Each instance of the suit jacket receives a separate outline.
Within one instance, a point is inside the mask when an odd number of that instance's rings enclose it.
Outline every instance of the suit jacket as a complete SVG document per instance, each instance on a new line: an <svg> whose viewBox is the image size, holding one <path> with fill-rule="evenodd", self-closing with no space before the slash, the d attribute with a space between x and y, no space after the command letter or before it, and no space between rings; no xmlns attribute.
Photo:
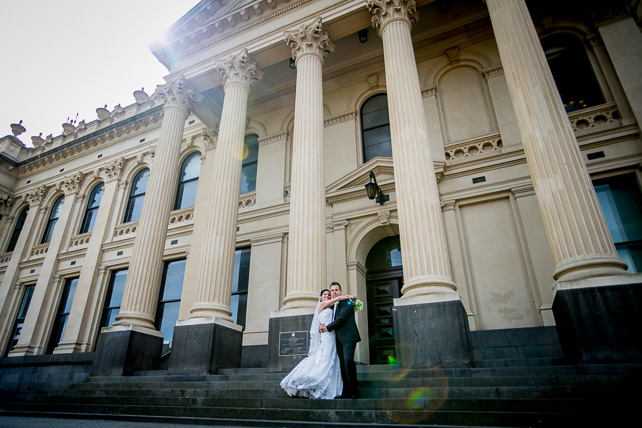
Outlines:
<svg viewBox="0 0 642 428"><path fill-rule="evenodd" d="M355 311L351 301L349 300L342 300L338 302L335 313L334 321L326 326L328 331L335 331L336 337L339 342L344 343L359 342L361 339L355 321Z"/></svg>

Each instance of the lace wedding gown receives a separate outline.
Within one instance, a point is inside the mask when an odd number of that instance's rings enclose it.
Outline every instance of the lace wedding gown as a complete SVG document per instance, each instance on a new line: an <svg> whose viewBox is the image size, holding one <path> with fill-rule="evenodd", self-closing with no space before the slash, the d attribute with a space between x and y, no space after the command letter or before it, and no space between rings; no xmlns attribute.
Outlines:
<svg viewBox="0 0 642 428"><path fill-rule="evenodd" d="M319 399L332 399L342 394L343 385L334 332L321 333L320 347L311 349L311 353L298 364L281 382L281 387L291 396L305 397ZM332 308L326 308L319 315L319 323L328 324L332 321Z"/></svg>

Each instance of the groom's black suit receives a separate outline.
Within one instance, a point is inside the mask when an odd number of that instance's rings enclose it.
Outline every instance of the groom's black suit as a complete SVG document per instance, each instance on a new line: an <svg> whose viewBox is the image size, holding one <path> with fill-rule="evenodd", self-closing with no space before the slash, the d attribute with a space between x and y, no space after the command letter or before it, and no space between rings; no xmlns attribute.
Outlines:
<svg viewBox="0 0 642 428"><path fill-rule="evenodd" d="M359 395L357 381L356 364L354 360L356 345L361 339L355 321L355 312L353 304L350 300L342 300L338 302L335 310L334 321L326 326L328 331L335 331L337 344L337 350L340 362L342 377L344 384L342 397L354 397Z"/></svg>

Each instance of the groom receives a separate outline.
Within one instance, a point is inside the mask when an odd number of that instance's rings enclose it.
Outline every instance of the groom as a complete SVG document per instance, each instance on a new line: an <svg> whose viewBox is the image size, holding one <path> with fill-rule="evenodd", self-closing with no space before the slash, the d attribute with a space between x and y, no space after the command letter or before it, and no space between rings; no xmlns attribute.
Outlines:
<svg viewBox="0 0 642 428"><path fill-rule="evenodd" d="M335 304L333 312L333 321L327 325L322 324L319 329L321 332L332 331L336 331L337 352L340 362L342 379L344 384L342 398L359 398L356 367L354 356L357 342L361 340L355 321L355 312L352 300L341 300ZM333 298L338 297L342 295L341 285L337 282L331 282L330 291Z"/></svg>

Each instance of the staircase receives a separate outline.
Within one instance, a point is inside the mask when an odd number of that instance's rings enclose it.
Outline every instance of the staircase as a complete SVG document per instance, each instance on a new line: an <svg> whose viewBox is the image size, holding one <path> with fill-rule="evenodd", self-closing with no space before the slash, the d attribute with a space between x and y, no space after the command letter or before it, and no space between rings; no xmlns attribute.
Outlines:
<svg viewBox="0 0 642 428"><path fill-rule="evenodd" d="M129 377L90 377L87 382L73 384L65 390L51 391L46 395L34 396L25 402L6 403L5 408L11 414L60 416L67 413L89 417L122 417L146 420L150 417L163 417L163 421L217 425L279 427L430 425L435 426L555 427L625 426L633 412L642 378L642 365L573 365L432 369L403 369L391 366L359 366L360 400L313 400L288 397L278 386L283 374L269 373L264 369L227 369L216 375L171 375L165 372L145 372Z"/></svg>

